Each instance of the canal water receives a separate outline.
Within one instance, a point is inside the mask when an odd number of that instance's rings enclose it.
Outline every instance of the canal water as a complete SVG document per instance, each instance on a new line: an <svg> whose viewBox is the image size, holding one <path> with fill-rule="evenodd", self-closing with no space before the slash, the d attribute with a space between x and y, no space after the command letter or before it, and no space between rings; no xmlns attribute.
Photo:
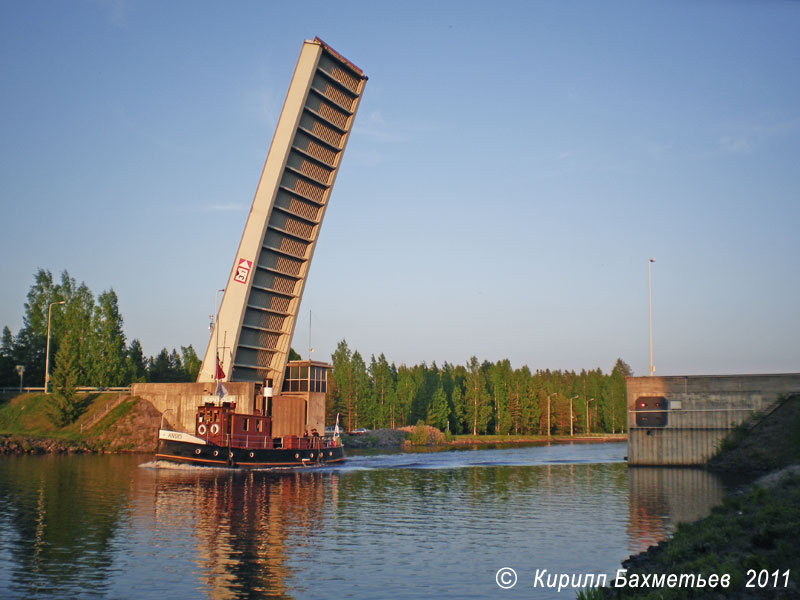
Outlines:
<svg viewBox="0 0 800 600"><path fill-rule="evenodd" d="M712 474L692 469L628 469L624 461L626 444L569 444L430 452L352 453L342 466L301 470L233 472L192 467L170 467L140 455L13 457L0 459L0 598L234 599L239 598L357 598L361 599L464 598L575 598L575 591L534 587L537 570L553 574L614 574L623 559L666 537L679 522L700 518L722 499L723 485ZM496 573L503 568L514 569L518 582L513 589L499 589ZM511 581L506 571L500 582Z"/></svg>

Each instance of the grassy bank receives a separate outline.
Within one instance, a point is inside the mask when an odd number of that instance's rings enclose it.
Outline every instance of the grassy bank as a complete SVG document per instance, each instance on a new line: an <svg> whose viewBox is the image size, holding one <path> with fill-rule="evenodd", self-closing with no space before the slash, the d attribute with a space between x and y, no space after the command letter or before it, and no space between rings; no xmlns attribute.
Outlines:
<svg viewBox="0 0 800 600"><path fill-rule="evenodd" d="M481 435L475 436L466 434L453 436L449 444L459 445L463 444L467 445L472 444L494 444L540 443L549 441L562 442L592 442L623 441L627 440L627 435L623 434L578 434L573 436L565 435L557 435L548 437L544 435Z"/></svg>
<svg viewBox="0 0 800 600"><path fill-rule="evenodd" d="M771 413L757 416L734 431L720 446L720 450L708 465L711 470L733 474L745 479L746 483L711 511L709 516L694 523L679 525L670 539L624 561L621 566L629 571L624 575L629 583L634 575L641 584L646 575L652 584L660 575L695 575L707 582L712 575L729 578L729 587L671 587L667 585L593 589L578 595L583 600L619 598L647 598L668 600L682 598L800 598L800 554L796 549L800 533L800 395L787 398Z"/></svg>
<svg viewBox="0 0 800 600"><path fill-rule="evenodd" d="M730 585L713 587L707 586L670 587L664 583L658 587L642 587L602 588L579 594L579 598L586 600L635 598L667 600L689 598L800 598L800 555L795 548L800 537L800 474L786 473L772 481L755 484L738 493L729 496L706 517L697 522L679 525L671 539L623 562L627 582L638 576L640 584L646 575L653 583L659 575L699 576L707 583L712 576L727 577Z"/></svg>
<svg viewBox="0 0 800 600"><path fill-rule="evenodd" d="M621 434L585 434L573 436L565 435L552 436L526 435L451 435L429 426L416 425L397 429L380 429L356 435L342 435L344 446L354 448L397 448L405 445L420 446L469 446L519 444L585 442L600 442L625 441L628 436Z"/></svg>
<svg viewBox="0 0 800 600"><path fill-rule="evenodd" d="M29 453L116 451L152 451L155 446L155 437L160 415L150 404L138 398L112 393L80 394L81 413L76 421L64 427L58 426L50 415L52 396L39 393L20 395L0 404L0 453L12 454Z"/></svg>

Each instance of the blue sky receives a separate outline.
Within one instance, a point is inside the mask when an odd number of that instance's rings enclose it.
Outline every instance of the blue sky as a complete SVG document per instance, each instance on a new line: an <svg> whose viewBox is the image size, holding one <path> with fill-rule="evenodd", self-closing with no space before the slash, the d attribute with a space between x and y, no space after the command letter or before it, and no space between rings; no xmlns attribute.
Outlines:
<svg viewBox="0 0 800 600"><path fill-rule="evenodd" d="M0 324L20 329L25 298L37 269L65 270L98 293L113 286L119 296L127 337L140 339L147 354L191 343L203 353L216 290L225 284L301 44L318 35L365 71L369 80L318 243L293 346L307 356L309 310L315 359L327 359L341 338L367 357L383 352L396 364L510 358L513 365L555 369L610 368L620 356L641 376L648 371L647 261L653 256L654 351L657 374L800 372L799 255L800 245L800 2L279 2L11 1L0 2L0 201L2 205Z"/></svg>

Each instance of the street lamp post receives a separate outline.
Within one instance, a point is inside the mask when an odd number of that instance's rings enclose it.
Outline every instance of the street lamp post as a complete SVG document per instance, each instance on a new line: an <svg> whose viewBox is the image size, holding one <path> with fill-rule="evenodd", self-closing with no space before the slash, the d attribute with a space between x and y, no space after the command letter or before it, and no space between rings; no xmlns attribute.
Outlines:
<svg viewBox="0 0 800 600"><path fill-rule="evenodd" d="M651 264L655 262L655 258L650 258L648 264L648 285L649 307L649 373L651 377L654 375L655 369L653 362L653 343L652 320L652 297L651 274Z"/></svg>
<svg viewBox="0 0 800 600"><path fill-rule="evenodd" d="M20 379L20 385L19 390L20 394L22 393L23 389L23 377L25 369L25 365L16 365L16 370L19 375Z"/></svg>
<svg viewBox="0 0 800 600"><path fill-rule="evenodd" d="M218 289L215 295L215 317L214 322L215 344L215 348L216 362L214 368L215 376L215 380L218 380L217 374L221 363L219 356L218 334L219 334L218 328L219 310L220 310L218 297L220 292L224 292L226 288Z"/></svg>
<svg viewBox="0 0 800 600"><path fill-rule="evenodd" d="M548 439L551 435L551 411L550 407L551 407L550 401L553 396L557 395L557 391L548 395L547 400L548 404L547 423L548 429L547 427L547 431Z"/></svg>
<svg viewBox="0 0 800 600"><path fill-rule="evenodd" d="M578 395L577 395L570 398L570 436L572 437L574 434L573 411L573 401L579 397Z"/></svg>
<svg viewBox="0 0 800 600"><path fill-rule="evenodd" d="M45 381L44 384L45 390L45 394L49 394L49 382L50 378L49 373L50 340L51 314L52 305L64 305L66 301L61 301L59 302L50 302L48 308L48 319L46 349Z"/></svg>

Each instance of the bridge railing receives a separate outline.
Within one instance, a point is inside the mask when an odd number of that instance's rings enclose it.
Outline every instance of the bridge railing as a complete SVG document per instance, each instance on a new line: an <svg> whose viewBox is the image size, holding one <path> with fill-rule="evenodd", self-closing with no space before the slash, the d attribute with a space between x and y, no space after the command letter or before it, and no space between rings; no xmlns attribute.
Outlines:
<svg viewBox="0 0 800 600"><path fill-rule="evenodd" d="M78 392L85 393L109 392L112 393L129 393L131 389L130 386L111 387L79 386L75 388ZM6 387L0 387L0 394L4 395L26 393L40 393L44 392L44 386L26 386L22 388L18 386L8 386Z"/></svg>

